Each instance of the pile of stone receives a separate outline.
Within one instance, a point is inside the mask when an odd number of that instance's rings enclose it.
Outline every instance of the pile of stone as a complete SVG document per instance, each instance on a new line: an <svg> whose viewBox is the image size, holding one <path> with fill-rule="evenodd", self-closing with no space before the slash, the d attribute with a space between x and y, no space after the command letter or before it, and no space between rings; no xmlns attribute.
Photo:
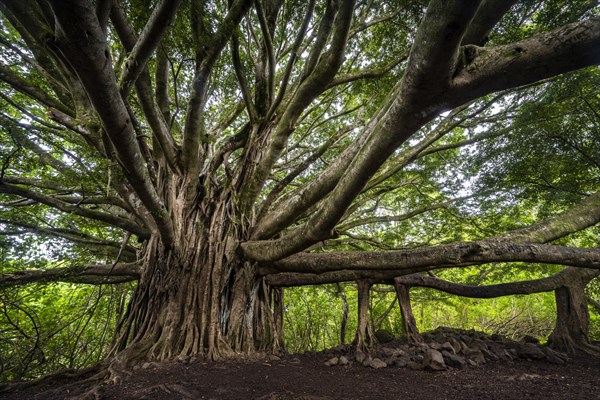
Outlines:
<svg viewBox="0 0 600 400"><path fill-rule="evenodd" d="M488 335L484 333L446 328L438 328L437 330L423 335L424 343L411 344L394 341L381 345L367 354L363 352L356 352L344 351L348 354L329 358L325 364L331 366L357 363L369 367L378 369L392 366L409 368L415 370L429 370L438 371L456 368L462 368L468 365L475 366L496 361L508 361L516 359L537 360L546 360L553 363L562 364L568 361L568 357L563 353L558 352L540 344L535 338L527 337L517 342L498 335Z"/></svg>

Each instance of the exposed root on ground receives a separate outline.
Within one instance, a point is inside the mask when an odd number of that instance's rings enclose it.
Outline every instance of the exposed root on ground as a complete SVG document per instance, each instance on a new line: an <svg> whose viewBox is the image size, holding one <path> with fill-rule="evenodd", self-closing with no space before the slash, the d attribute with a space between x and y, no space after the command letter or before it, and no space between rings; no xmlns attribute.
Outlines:
<svg viewBox="0 0 600 400"><path fill-rule="evenodd" d="M68 369L59 371L45 375L37 379L31 381L8 383L0 385L0 394L12 392L35 386L40 386L54 381L67 380L75 380L88 374L95 374L81 381L77 381L76 384L97 380L97 377L101 372L103 368L103 363L100 363L93 366L82 369Z"/></svg>
<svg viewBox="0 0 600 400"><path fill-rule="evenodd" d="M562 337L558 339L554 337L549 343L550 347L554 349L568 354L575 355L585 355L600 356L600 346L589 343L578 341L573 340L567 337Z"/></svg>

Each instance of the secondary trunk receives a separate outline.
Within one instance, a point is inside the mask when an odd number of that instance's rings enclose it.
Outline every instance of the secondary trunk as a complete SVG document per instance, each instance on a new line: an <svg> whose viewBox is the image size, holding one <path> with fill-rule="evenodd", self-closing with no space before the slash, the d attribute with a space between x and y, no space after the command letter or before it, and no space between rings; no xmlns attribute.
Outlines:
<svg viewBox="0 0 600 400"><path fill-rule="evenodd" d="M423 342L423 338L419 332L413 312L410 297L410 286L402 284L399 280L395 280L394 283L395 288L402 317L403 329L406 336L409 342L414 344Z"/></svg>
<svg viewBox="0 0 600 400"><path fill-rule="evenodd" d="M355 340L356 353L368 353L370 349L377 344L369 319L369 312L370 290L373 282L362 280L357 281L358 297L358 322Z"/></svg>
<svg viewBox="0 0 600 400"><path fill-rule="evenodd" d="M600 349L596 346L591 345L589 341L589 313L584 290L588 283L593 277L598 275L598 271L590 270L582 270L582 273L578 275L571 281L555 290L557 313L556 325L547 342L553 347L559 350L570 353L575 353L582 352L596 354L600 354Z"/></svg>

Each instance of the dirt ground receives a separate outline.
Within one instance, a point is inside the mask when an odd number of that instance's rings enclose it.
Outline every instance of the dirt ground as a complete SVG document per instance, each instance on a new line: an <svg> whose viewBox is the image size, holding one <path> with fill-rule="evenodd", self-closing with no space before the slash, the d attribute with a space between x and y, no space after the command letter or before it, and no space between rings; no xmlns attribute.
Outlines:
<svg viewBox="0 0 600 400"><path fill-rule="evenodd" d="M498 399L591 400L600 399L600 358L580 357L572 359L565 365L552 364L545 361L529 361L523 360L490 362L484 365L437 372L411 370L407 368L390 367L375 370L355 363L344 366L325 366L327 356L323 354L285 355L278 360L263 355L252 359L212 362L195 361L190 363L174 362L146 364L141 368L127 372L118 384L102 384L90 393L89 382L57 380L10 393L0 393L0 398L13 400L34 399L47 400L76 398L86 398L109 399L249 399L277 400L284 399L454 399Z"/></svg>

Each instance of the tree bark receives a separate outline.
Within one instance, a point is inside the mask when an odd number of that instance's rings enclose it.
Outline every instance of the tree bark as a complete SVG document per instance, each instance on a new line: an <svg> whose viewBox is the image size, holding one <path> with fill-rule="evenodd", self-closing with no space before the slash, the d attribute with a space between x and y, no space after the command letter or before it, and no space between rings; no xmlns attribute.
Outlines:
<svg viewBox="0 0 600 400"><path fill-rule="evenodd" d="M584 353L600 355L600 348L591 344L589 340L589 312L586 298L584 290L591 278L587 277L576 276L564 285L557 288L555 292L557 315L555 328L549 337L548 342L551 347L570 354Z"/></svg>
<svg viewBox="0 0 600 400"><path fill-rule="evenodd" d="M358 322L355 340L354 341L356 352L368 353L371 348L375 346L377 342L373 333L371 323L370 325L369 312L370 290L372 284L370 281L360 280L357 281L358 297Z"/></svg>
<svg viewBox="0 0 600 400"><path fill-rule="evenodd" d="M273 309L273 315L277 345L280 350L285 351L285 342L284 319L284 289L280 287L272 289Z"/></svg>
<svg viewBox="0 0 600 400"><path fill-rule="evenodd" d="M119 366L125 367L142 359L154 359L159 360L182 356L203 355L211 359L217 359L234 352L249 352L259 350L275 350L279 348L276 325L271 308L269 288L258 275L254 264L243 260L237 255L235 243L249 230L229 216L236 214L236 206L229 195L209 190L203 200L191 209L187 208L185 198L187 190L174 190L181 195L181 199L170 198L169 205L180 237L175 246L165 246L157 234L145 243L143 251L144 257L139 282L119 331L119 337L111 351Z"/></svg>
<svg viewBox="0 0 600 400"><path fill-rule="evenodd" d="M398 280L394 280L394 285L402 317L403 329L409 343L415 344L423 342L423 338L419 332L413 312L410 297L410 286L403 284Z"/></svg>
<svg viewBox="0 0 600 400"><path fill-rule="evenodd" d="M349 315L349 307L347 299L345 294L341 292L340 297L342 299L343 305L343 310L340 328L340 344L343 345L345 344L346 330L348 317Z"/></svg>

